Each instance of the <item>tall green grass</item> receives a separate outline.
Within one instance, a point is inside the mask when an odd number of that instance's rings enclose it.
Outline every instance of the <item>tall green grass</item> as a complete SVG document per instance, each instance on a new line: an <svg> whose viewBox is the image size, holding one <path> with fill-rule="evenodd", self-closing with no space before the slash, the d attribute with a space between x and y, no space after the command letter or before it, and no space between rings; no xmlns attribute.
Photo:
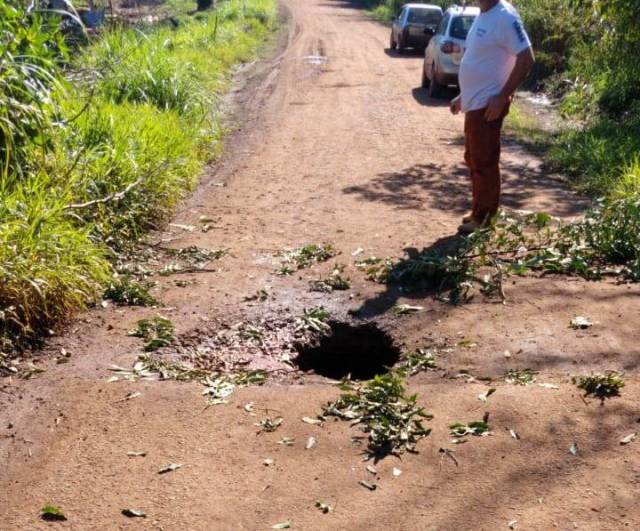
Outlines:
<svg viewBox="0 0 640 531"><path fill-rule="evenodd" d="M632 117L622 122L601 116L582 127L570 128L561 133L547 155L554 168L568 175L579 190L595 197L613 196L618 197L640 193L640 118Z"/></svg>
<svg viewBox="0 0 640 531"><path fill-rule="evenodd" d="M21 111L4 84L12 60L10 47L0 39L0 102L8 102L0 113L0 145L6 162L10 148L20 142L21 164L5 163L0 180L0 350L36 338L91 302L110 276L110 258L166 219L175 205L197 182L201 167L220 152L225 120L217 101L228 85L233 65L249 60L275 26L276 9L274 0L230 0L220 3L217 9L193 16L181 15L170 25L132 30L114 30L83 50L76 62L67 69L73 83L66 83L60 77L60 67L49 65L50 82L43 82L47 95L40 103L23 97L21 104L30 112L36 112L40 122L23 136L8 129L4 116ZM27 17L23 32L38 40L37 29L46 34L43 21ZM18 88L25 82L24 76L13 81ZM51 50L41 55L51 61Z"/></svg>

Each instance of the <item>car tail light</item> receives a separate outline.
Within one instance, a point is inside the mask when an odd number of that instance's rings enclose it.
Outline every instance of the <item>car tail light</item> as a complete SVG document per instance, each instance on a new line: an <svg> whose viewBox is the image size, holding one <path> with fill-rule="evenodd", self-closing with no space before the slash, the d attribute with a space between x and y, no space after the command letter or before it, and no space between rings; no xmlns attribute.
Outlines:
<svg viewBox="0 0 640 531"><path fill-rule="evenodd" d="M441 51L446 54L459 53L463 52L462 51L461 47L457 44L451 41L445 41L441 46Z"/></svg>

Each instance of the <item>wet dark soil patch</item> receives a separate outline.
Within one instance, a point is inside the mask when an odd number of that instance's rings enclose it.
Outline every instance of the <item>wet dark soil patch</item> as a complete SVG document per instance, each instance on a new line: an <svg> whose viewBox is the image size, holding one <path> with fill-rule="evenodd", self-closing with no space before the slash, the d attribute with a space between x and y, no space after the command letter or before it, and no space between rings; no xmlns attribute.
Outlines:
<svg viewBox="0 0 640 531"><path fill-rule="evenodd" d="M329 323L332 332L309 343L296 346L299 354L295 361L299 369L306 372L312 371L320 375L335 379L340 379L350 374L352 379L361 380L371 379L376 375L384 373L397 362L401 354L400 350L395 344L391 336L382 330L374 323L355 325L345 322L333 321Z"/></svg>

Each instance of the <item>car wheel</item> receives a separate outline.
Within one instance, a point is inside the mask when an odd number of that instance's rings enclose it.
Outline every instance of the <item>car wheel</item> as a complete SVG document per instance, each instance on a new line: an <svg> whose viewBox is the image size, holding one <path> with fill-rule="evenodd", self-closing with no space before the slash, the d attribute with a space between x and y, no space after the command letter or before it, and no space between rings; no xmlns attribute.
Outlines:
<svg viewBox="0 0 640 531"><path fill-rule="evenodd" d="M396 47L396 43L394 40L393 36L393 32L391 33L390 42L390 47L389 45L390 50L394 50Z"/></svg>
<svg viewBox="0 0 640 531"><path fill-rule="evenodd" d="M435 62L432 66L432 77L429 84L428 91L428 96L431 98L438 98L441 94L443 86L437 81L437 74L435 66Z"/></svg>
<svg viewBox="0 0 640 531"><path fill-rule="evenodd" d="M402 53L404 46L402 42L401 37L398 37L398 40L396 44L396 49L398 53Z"/></svg>
<svg viewBox="0 0 640 531"><path fill-rule="evenodd" d="M423 64L422 73L422 81L421 86L426 89L429 88L430 84L429 78L427 77L424 66Z"/></svg>

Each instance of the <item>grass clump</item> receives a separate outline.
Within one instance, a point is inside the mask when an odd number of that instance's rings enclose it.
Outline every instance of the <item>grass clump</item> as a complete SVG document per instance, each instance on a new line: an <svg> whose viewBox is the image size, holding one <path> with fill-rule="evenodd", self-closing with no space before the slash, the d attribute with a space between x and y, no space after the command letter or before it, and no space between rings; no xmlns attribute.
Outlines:
<svg viewBox="0 0 640 531"><path fill-rule="evenodd" d="M24 342L34 340L47 333L50 325L66 319L99 294L101 284L108 280L109 274L105 249L92 241L89 227L80 228L65 216L64 203L68 196L53 198L49 195L43 183L35 179L30 180L4 196L0 193L0 290L0 337L4 337L7 350L20 347Z"/></svg>
<svg viewBox="0 0 640 531"><path fill-rule="evenodd" d="M140 306L153 306L158 304L158 301L148 292L152 284L148 283L142 283L133 279L128 276L124 276L115 278L110 282L103 294L103 297L110 300L119 305Z"/></svg>
<svg viewBox="0 0 640 531"><path fill-rule="evenodd" d="M562 133L548 153L548 158L552 167L568 175L574 185L579 191L595 197L640 197L640 105L639 116L631 116L620 121L607 117L602 117L595 119L585 126L568 129Z"/></svg>
<svg viewBox="0 0 640 531"><path fill-rule="evenodd" d="M368 451L371 456L380 458L389 454L398 455L405 451L416 452L416 446L419 440L429 435L431 430L423 426L423 419L432 419L431 415L425 413L423 408L417 405L417 395L405 396L404 373L391 371L383 375L376 376L368 382L359 384L346 380L341 383L342 394L338 400L326 404L323 408L323 415L334 416L343 420L348 420L353 424L360 424L364 432L368 434Z"/></svg>
<svg viewBox="0 0 640 531"><path fill-rule="evenodd" d="M135 329L129 332L129 336L139 337L145 339L144 349L147 353L169 345L174 341L174 325L170 320L161 316L156 316L151 319L145 319L139 320Z"/></svg>
<svg viewBox="0 0 640 531"><path fill-rule="evenodd" d="M580 377L574 377L572 380L577 387L585 391L585 396L594 396L603 401L608 398L620 395L620 390L626 385L621 376L614 371L610 371L604 374L598 374Z"/></svg>

